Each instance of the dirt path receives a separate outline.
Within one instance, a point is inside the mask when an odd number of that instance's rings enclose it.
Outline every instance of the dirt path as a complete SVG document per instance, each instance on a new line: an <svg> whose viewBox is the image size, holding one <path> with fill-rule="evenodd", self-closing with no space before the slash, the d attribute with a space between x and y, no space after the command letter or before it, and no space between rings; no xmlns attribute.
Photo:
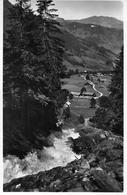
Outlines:
<svg viewBox="0 0 127 195"><path fill-rule="evenodd" d="M95 91L100 94L99 95L98 97L94 97L94 99L97 99L103 96L103 93L102 93L95 88L95 84L93 82L89 81L88 81L92 86L94 91Z"/></svg>
<svg viewBox="0 0 127 195"><path fill-rule="evenodd" d="M99 93L99 96L98 97L94 97L94 99L97 99L103 96L103 93L98 90L97 90L95 85L92 81L88 80L87 80L90 85L92 85L93 90L98 93ZM83 97L85 96L79 96L79 93L77 92L72 92L74 91L70 92L76 97L78 96L78 98L82 98L87 99L92 98L88 96ZM85 76L84 75L83 79L86 80Z"/></svg>

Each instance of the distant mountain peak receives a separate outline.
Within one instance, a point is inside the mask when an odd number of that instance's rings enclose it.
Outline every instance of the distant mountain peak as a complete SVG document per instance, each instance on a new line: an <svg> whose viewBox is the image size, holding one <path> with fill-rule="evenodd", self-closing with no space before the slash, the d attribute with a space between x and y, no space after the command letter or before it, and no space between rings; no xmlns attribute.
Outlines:
<svg viewBox="0 0 127 195"><path fill-rule="evenodd" d="M80 23L87 24L91 24L98 25L110 28L123 29L123 23L122 21L117 19L113 17L105 16L90 16L92 17L85 18L78 20L67 20L70 21L74 21Z"/></svg>
<svg viewBox="0 0 127 195"><path fill-rule="evenodd" d="M95 18L101 18L106 19L104 18L108 19L106 18L112 19L110 18L117 20L122 21L114 17L108 16L101 16L103 15L98 16L94 15L96 16L92 16L85 18L82 19Z"/></svg>

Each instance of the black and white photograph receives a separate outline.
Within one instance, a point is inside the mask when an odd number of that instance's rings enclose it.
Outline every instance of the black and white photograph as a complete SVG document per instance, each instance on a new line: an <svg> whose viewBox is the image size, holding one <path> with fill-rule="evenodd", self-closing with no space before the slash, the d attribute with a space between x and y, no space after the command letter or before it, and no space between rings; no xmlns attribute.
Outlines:
<svg viewBox="0 0 127 195"><path fill-rule="evenodd" d="M3 192L88 192L94 193L101 192L124 192L124 117L123 91L124 83L124 1L110 0L80 0L3 0L3 90L3 131L2 135L3 149L2 161L3 165L3 180L2 184Z"/></svg>

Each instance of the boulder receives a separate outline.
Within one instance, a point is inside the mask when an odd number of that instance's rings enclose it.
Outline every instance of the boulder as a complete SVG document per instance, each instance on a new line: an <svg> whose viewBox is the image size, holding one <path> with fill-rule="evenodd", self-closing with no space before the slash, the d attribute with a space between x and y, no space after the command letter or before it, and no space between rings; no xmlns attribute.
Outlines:
<svg viewBox="0 0 127 195"><path fill-rule="evenodd" d="M81 163L80 167L83 169L88 170L86 169L90 169L90 166L88 161L84 159L81 161Z"/></svg>
<svg viewBox="0 0 127 195"><path fill-rule="evenodd" d="M110 176L106 173L100 170L93 170L92 169L91 174L93 177L93 183L96 184L101 192L122 192L122 188L119 182Z"/></svg>

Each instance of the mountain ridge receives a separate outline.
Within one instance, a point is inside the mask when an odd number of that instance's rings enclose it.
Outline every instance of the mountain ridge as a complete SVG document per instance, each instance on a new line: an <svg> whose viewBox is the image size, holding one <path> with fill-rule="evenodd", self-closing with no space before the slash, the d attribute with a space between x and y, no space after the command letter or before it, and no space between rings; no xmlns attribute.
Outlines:
<svg viewBox="0 0 127 195"><path fill-rule="evenodd" d="M86 24L93 24L102 26L110 28L123 29L123 21L120 20L114 17L104 16L91 16L91 17L79 19L80 20L75 19L77 20L73 19L75 20L67 20L65 21L72 22L76 22Z"/></svg>

